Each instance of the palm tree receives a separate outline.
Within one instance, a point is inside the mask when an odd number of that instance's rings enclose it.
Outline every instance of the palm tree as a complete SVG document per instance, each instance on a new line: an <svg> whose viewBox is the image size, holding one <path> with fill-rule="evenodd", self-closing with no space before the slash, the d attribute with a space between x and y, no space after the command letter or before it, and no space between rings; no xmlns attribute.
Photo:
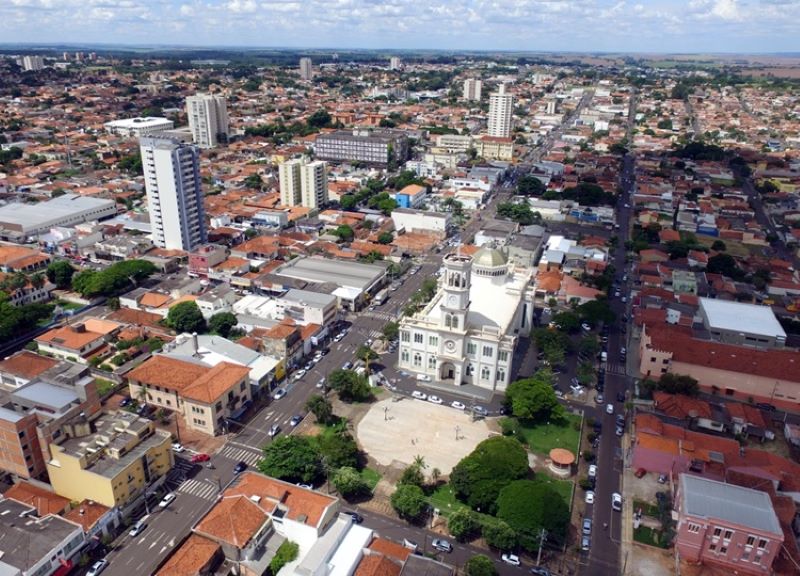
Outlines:
<svg viewBox="0 0 800 576"><path fill-rule="evenodd" d="M413 465L417 467L421 470L426 469L427 465L425 461L423 456L417 454L414 458Z"/></svg>
<svg viewBox="0 0 800 576"><path fill-rule="evenodd" d="M441 472L439 468L435 467L434 467L431 472L431 478L434 485L437 485L439 480L441 476Z"/></svg>
<svg viewBox="0 0 800 576"><path fill-rule="evenodd" d="M29 281L33 288L38 289L42 288L45 283L45 276L41 272L37 272L30 277Z"/></svg>

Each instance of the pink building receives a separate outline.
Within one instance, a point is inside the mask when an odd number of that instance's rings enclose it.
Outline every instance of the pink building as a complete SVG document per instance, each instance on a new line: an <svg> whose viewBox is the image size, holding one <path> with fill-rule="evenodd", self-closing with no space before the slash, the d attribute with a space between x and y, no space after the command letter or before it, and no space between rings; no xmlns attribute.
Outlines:
<svg viewBox="0 0 800 576"><path fill-rule="evenodd" d="M758 575L771 573L773 562L783 543L784 536L769 495L765 492L685 474L680 474L675 503L678 517L676 548L681 560L691 563L717 566L735 574Z"/></svg>

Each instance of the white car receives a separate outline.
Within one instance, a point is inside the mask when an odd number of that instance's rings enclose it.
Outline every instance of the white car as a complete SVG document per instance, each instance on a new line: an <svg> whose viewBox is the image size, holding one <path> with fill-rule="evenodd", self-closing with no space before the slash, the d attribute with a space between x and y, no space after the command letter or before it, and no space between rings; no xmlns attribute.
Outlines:
<svg viewBox="0 0 800 576"><path fill-rule="evenodd" d="M613 404L610 403L606 405L606 412L609 414L613 414L614 412L614 408Z"/></svg>
<svg viewBox="0 0 800 576"><path fill-rule="evenodd" d="M594 503L595 495L594 491L588 490L585 494L585 502L588 504L592 504Z"/></svg>
<svg viewBox="0 0 800 576"><path fill-rule="evenodd" d="M597 467L595 464L591 464L588 468L588 477L591 478L595 478L597 475Z"/></svg>
<svg viewBox="0 0 800 576"><path fill-rule="evenodd" d="M591 327L588 323L584 322L581 326L583 330L588 331L586 332L591 331Z"/></svg>
<svg viewBox="0 0 800 576"><path fill-rule="evenodd" d="M519 557L517 555L505 553L501 555L501 559L504 563L515 566L520 566L521 564Z"/></svg>
<svg viewBox="0 0 800 576"><path fill-rule="evenodd" d="M442 405L443 401L440 397L433 395L432 395L428 397L428 401L432 403Z"/></svg>
<svg viewBox="0 0 800 576"><path fill-rule="evenodd" d="M617 493L612 493L612 509L616 511L622 511L622 506L623 500L621 494Z"/></svg>
<svg viewBox="0 0 800 576"><path fill-rule="evenodd" d="M276 401L282 398L286 395L286 391L282 388L279 388L274 392L273 397Z"/></svg>
<svg viewBox="0 0 800 576"><path fill-rule="evenodd" d="M324 377L322 377L317 383L315 386L317 388L322 388L324 387L326 382L326 378Z"/></svg>
<svg viewBox="0 0 800 576"><path fill-rule="evenodd" d="M426 400L427 399L427 395L420 391L416 391L416 390L412 392L412 397L416 399L422 400Z"/></svg>
<svg viewBox="0 0 800 576"><path fill-rule="evenodd" d="M176 496L176 494L171 492L164 496L162 500L160 501L159 506L161 508L167 508L170 504L171 502L175 500Z"/></svg>
<svg viewBox="0 0 800 576"><path fill-rule="evenodd" d="M424 374L418 374L415 378L419 381L430 382L432 378L428 375Z"/></svg>
<svg viewBox="0 0 800 576"><path fill-rule="evenodd" d="M172 444L172 450L177 453L181 453L185 451L185 447L183 447L181 443L176 442Z"/></svg>
<svg viewBox="0 0 800 576"><path fill-rule="evenodd" d="M293 377L295 381L299 380L304 377L306 373L307 373L305 369L301 369L295 373Z"/></svg>
<svg viewBox="0 0 800 576"><path fill-rule="evenodd" d="M465 404L461 402L457 401L453 401L450 405L452 407L459 410L465 410L466 408Z"/></svg>
<svg viewBox="0 0 800 576"><path fill-rule="evenodd" d="M99 576L100 573L104 571L109 564L108 560L102 559L94 563L86 574L86 576Z"/></svg>

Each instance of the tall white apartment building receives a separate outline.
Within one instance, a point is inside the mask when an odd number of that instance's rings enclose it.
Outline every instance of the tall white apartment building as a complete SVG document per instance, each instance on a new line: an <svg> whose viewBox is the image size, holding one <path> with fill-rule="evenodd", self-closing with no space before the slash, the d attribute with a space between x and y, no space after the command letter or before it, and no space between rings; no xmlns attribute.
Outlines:
<svg viewBox="0 0 800 576"><path fill-rule="evenodd" d="M481 101L482 85L482 81L479 79L469 78L464 81L463 92L463 99L467 101Z"/></svg>
<svg viewBox="0 0 800 576"><path fill-rule="evenodd" d="M44 69L44 61L42 56L36 55L25 55L22 59L22 66L25 71L36 71Z"/></svg>
<svg viewBox="0 0 800 576"><path fill-rule="evenodd" d="M389 69L392 70L400 70L402 67L402 62L400 58L395 56L390 58Z"/></svg>
<svg viewBox="0 0 800 576"><path fill-rule="evenodd" d="M488 122L488 135L492 137L507 138L511 137L511 124L513 108L513 95L506 93L505 86L506 85L502 84L498 87L498 91L490 94Z"/></svg>
<svg viewBox="0 0 800 576"><path fill-rule="evenodd" d="M194 145L186 144L175 138L152 136L141 138L140 145L152 232L152 238L155 245L163 248L190 251L207 242L207 236L199 167L199 149Z"/></svg>
<svg viewBox="0 0 800 576"><path fill-rule="evenodd" d="M328 201L328 188L326 168L326 162L322 161L307 162L305 158L288 160L279 166L279 172L281 204L285 206L302 206L310 208L318 208Z"/></svg>
<svg viewBox="0 0 800 576"><path fill-rule="evenodd" d="M229 122L225 97L208 94L198 94L186 98L186 108L190 129L192 133L194 143L201 148L213 148L220 142L227 142L229 131Z"/></svg>
<svg viewBox="0 0 800 576"><path fill-rule="evenodd" d="M305 57L300 59L299 65L300 75L303 80L311 80L313 76L312 59Z"/></svg>

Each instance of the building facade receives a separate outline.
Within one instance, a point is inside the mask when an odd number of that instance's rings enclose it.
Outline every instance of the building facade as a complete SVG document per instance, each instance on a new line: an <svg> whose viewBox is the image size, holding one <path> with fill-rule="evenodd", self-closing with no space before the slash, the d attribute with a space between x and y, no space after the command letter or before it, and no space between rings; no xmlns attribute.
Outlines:
<svg viewBox="0 0 800 576"><path fill-rule="evenodd" d="M189 125L195 144L201 148L213 148L219 143L227 142L229 131L229 123L226 98L209 94L198 94L186 98L186 108Z"/></svg>
<svg viewBox="0 0 800 576"><path fill-rule="evenodd" d="M513 95L506 93L506 87L502 83L498 88L498 90L490 95L488 121L488 136L498 138L509 138L511 135L511 128L513 108Z"/></svg>
<svg viewBox="0 0 800 576"><path fill-rule="evenodd" d="M419 313L401 320L399 368L428 376L434 381L457 386L468 384L499 392L504 391L512 379L512 360L518 333L530 331L533 317L533 297L530 268L510 268L503 253L496 249L481 249L473 257L463 256L457 253L448 254L443 261L444 269L440 289L428 305Z"/></svg>
<svg viewBox="0 0 800 576"><path fill-rule="evenodd" d="M196 146L184 144L175 139L167 138L150 137L142 138L140 142L153 241L157 247L189 251L207 242L207 235L199 166L199 152Z"/></svg>
<svg viewBox="0 0 800 576"><path fill-rule="evenodd" d="M281 205L286 206L304 206L310 208L321 208L328 200L327 164L323 161L307 162L305 158L287 160L279 166L279 172Z"/></svg>
<svg viewBox="0 0 800 576"><path fill-rule="evenodd" d="M42 56L36 55L25 55L22 59L22 66L25 71L38 71L44 69L44 61Z"/></svg>
<svg viewBox="0 0 800 576"><path fill-rule="evenodd" d="M313 77L313 67L311 58L304 57L300 59L299 64L299 68L301 79L306 80L311 80Z"/></svg>
<svg viewBox="0 0 800 576"><path fill-rule="evenodd" d="M280 197L281 205L288 207L300 205L302 196L301 193L301 172L300 170L303 160L298 158L289 160L280 164L279 169Z"/></svg>
<svg viewBox="0 0 800 576"><path fill-rule="evenodd" d="M371 165L387 166L394 163L401 164L406 160L408 153L408 138L403 131L389 129L355 129L351 131L338 131L318 136L315 143L315 149L316 157L325 160L341 162L358 162Z"/></svg>
<svg viewBox="0 0 800 576"><path fill-rule="evenodd" d="M390 70L400 70L402 67L402 62L400 57L398 57L394 56L390 58L389 67Z"/></svg>
<svg viewBox="0 0 800 576"><path fill-rule="evenodd" d="M471 78L464 80L463 91L463 99L467 101L480 101L482 93L482 82L480 79Z"/></svg>
<svg viewBox="0 0 800 576"><path fill-rule="evenodd" d="M172 130L174 126L173 121L159 117L138 117L134 118L111 121L104 124L104 126L109 133L116 134L122 136L140 138L161 132L167 130Z"/></svg>

